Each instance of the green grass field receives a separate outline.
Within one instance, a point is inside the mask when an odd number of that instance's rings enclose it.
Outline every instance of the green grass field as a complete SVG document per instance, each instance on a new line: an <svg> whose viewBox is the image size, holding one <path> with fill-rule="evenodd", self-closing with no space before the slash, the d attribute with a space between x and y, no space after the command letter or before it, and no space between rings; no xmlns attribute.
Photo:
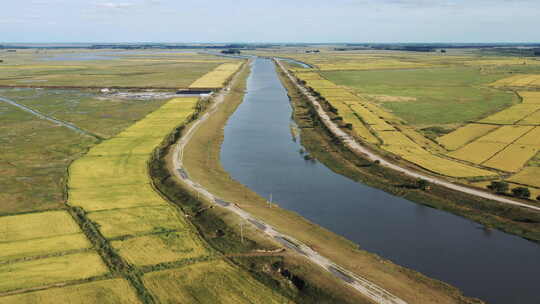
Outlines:
<svg viewBox="0 0 540 304"><path fill-rule="evenodd" d="M71 122L83 129L91 132L105 138L113 136L142 118L142 116L153 111L164 104L165 100L142 100L114 99L103 96L95 91L87 90L66 90L50 89L46 90L32 89L0 89L0 95L10 99L43 113L65 121Z"/></svg>
<svg viewBox="0 0 540 304"><path fill-rule="evenodd" d="M24 211L41 210L61 207L65 200L65 185L67 168L72 161L78 158L97 142L95 138L83 135L43 120L10 105L0 102L0 181L0 214L15 213ZM45 113L73 123L83 128L106 137L112 136L163 104L163 101L109 100L96 99L96 93L68 90L4 89L0 89L0 95L29 106Z"/></svg>
<svg viewBox="0 0 540 304"><path fill-rule="evenodd" d="M395 114L413 125L422 125L460 124L471 120L475 120L502 109L518 101L517 97L512 94L483 86L503 77L499 73L489 74L481 73L481 69L468 67L459 67L457 68L439 68L408 70L352 71L332 71L322 73L325 77L339 85L344 85L355 89L358 93L366 94L369 99L381 104Z"/></svg>

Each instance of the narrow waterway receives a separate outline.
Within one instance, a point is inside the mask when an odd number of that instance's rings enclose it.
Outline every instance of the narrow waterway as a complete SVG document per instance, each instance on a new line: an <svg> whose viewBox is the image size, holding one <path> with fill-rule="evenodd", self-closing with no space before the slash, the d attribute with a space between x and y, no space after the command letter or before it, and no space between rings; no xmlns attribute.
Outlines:
<svg viewBox="0 0 540 304"><path fill-rule="evenodd" d="M330 170L322 164L305 160L300 152L303 146L293 140L291 129L291 108L286 91L279 79L272 61L265 59L256 59L253 64L244 101L226 124L221 156L224 168L237 180L267 198L272 194L272 200L282 207L296 212L316 223L359 244L362 249L375 253L396 263L419 271L431 277L439 279L460 288L467 296L478 297L490 303L503 304L540 304L540 245L497 231L483 229L480 225L457 216L420 205L353 181Z"/></svg>

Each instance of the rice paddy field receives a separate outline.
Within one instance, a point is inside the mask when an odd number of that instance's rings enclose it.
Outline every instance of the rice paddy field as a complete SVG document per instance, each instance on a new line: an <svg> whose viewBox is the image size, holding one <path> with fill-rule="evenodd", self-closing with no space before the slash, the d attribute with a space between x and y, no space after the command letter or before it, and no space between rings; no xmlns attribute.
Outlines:
<svg viewBox="0 0 540 304"><path fill-rule="evenodd" d="M141 275L145 271L150 277L155 270L174 269L188 263L214 259L218 266L222 261L200 237L181 211L167 202L153 189L148 173L148 162L154 150L174 128L183 124L193 115L198 98L179 98L168 100L114 98L89 90L38 88L0 88L0 95L48 116L71 123L87 133L82 134L47 121L8 104L0 103L2 150L0 156L2 179L0 218L0 303L144 303L147 297L156 297L141 283L129 282L121 277ZM217 66L222 78L208 77L225 83L241 64L221 65L230 60L218 56L187 54L166 54L157 54L133 55L97 60L110 62L108 66L98 67L111 72L117 67L125 71L127 67L156 65L162 76L188 85ZM53 64L56 56L72 56L66 52L50 54L52 60L37 64L37 55L22 51L0 68L0 73L10 74L0 81L18 86L14 74L33 83L29 78L38 77L40 82L50 82L51 86L62 85L64 80L72 87L97 85L80 70L97 69L95 58L82 64L81 56L94 57L95 53L73 55L77 64L64 58ZM136 75L123 74L108 78L107 86L141 86ZM267 288L238 267L227 264L229 268L214 269L222 280L235 271L237 276L250 278L253 285L263 289ZM253 292L244 302L258 299L261 303L274 297L264 298ZM161 64L171 68L171 75ZM163 82L154 86L170 86ZM140 75L147 80L150 74ZM69 75L72 70L79 74ZM237 289L241 295L243 287Z"/></svg>
<svg viewBox="0 0 540 304"><path fill-rule="evenodd" d="M410 52L378 52L372 51L338 52L323 48L320 53L307 54L274 52L274 56L286 57L308 63L312 68L289 65L290 70L309 87L319 94L334 110L335 116L350 124L352 133L361 140L392 154L397 158L437 174L464 180L486 179L491 180L503 179L535 189L538 185L532 181L532 175L537 173L538 137L540 130L540 92L536 91L538 76L540 72L540 61L535 59L498 56L480 56L471 51L452 54L421 54ZM270 57L272 52L260 52Z"/></svg>
<svg viewBox="0 0 540 304"><path fill-rule="evenodd" d="M21 50L15 53L6 53L3 57L4 62L0 67L0 86L77 87L94 87L98 88L113 87L156 88L186 88L193 82L215 68L224 63L238 61L231 59L204 54L200 54L194 51L187 52L125 51L107 50L103 51L73 50L68 51L48 50Z"/></svg>
<svg viewBox="0 0 540 304"><path fill-rule="evenodd" d="M44 120L8 104L0 102L0 186L1 190L0 195L0 215L20 212L61 208L65 201L65 185L67 168L72 161L80 157L91 147L100 142L97 138L81 134ZM105 138L111 137L163 104L162 100L119 100L101 97L97 92L87 91L40 89L23 88L25 89L0 89L0 95L48 115L70 122L89 132Z"/></svg>
<svg viewBox="0 0 540 304"><path fill-rule="evenodd" d="M224 303L228 304L245 303L259 304L274 303L291 303L290 301L274 292L244 273L238 271L228 263L221 260L203 262L192 265L185 266L181 268L154 272L145 275L143 279L148 288L154 293L161 303ZM170 292L172 290L176 291L174 293Z"/></svg>
<svg viewBox="0 0 540 304"><path fill-rule="evenodd" d="M46 304L67 303L79 303L132 304L141 303L137 297L133 289L128 282L122 279L112 279L62 287L56 287L44 290L33 292L18 294L1 298L2 303L11 304L27 304L42 303Z"/></svg>
<svg viewBox="0 0 540 304"><path fill-rule="evenodd" d="M190 89L217 89L222 88L235 72L237 72L242 65L242 63L225 63L220 65L210 72L198 79L189 86Z"/></svg>
<svg viewBox="0 0 540 304"><path fill-rule="evenodd" d="M63 287L56 287L39 291L13 295L0 298L2 303L11 304L30 304L41 303L45 304L68 303L86 303L90 304L94 303L115 304L132 304L141 303L137 297L135 292L128 282L122 279L111 279L109 280L104 280Z"/></svg>

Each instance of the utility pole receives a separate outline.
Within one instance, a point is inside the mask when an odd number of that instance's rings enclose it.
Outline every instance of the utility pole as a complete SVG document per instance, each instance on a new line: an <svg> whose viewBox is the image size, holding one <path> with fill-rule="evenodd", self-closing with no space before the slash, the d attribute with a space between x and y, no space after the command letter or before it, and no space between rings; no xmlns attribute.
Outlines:
<svg viewBox="0 0 540 304"><path fill-rule="evenodd" d="M270 193L269 201L268 202L269 208L271 208L272 200L272 193Z"/></svg>
<svg viewBox="0 0 540 304"><path fill-rule="evenodd" d="M240 228L241 232L240 230L241 236L241 240L242 244L244 243L243 238L243 221L241 221L240 224Z"/></svg>

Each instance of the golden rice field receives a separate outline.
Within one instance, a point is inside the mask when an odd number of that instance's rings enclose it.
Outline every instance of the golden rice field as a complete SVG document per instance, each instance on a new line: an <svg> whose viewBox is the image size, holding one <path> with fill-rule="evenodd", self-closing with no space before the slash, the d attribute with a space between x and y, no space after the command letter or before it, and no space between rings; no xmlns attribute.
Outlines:
<svg viewBox="0 0 540 304"><path fill-rule="evenodd" d="M297 72L296 76L317 92L334 107L346 123L350 123L355 134L364 141L375 144L381 144L383 149L394 154L427 170L442 175L461 178L469 178L479 176L496 176L496 173L468 165L432 154L445 153L446 150L433 141L425 137L413 128L403 124L401 120L378 106L321 77L314 72Z"/></svg>
<svg viewBox="0 0 540 304"><path fill-rule="evenodd" d="M437 138L437 141L443 146L449 150L455 150L460 147L500 127L496 125L482 124L468 124L455 130L447 134Z"/></svg>
<svg viewBox="0 0 540 304"><path fill-rule="evenodd" d="M514 175L507 179L507 181L514 183L533 186L536 187L540 188L540 179L538 178L540 175L540 167L526 167L518 173Z"/></svg>
<svg viewBox="0 0 540 304"><path fill-rule="evenodd" d="M507 143L493 142L475 141L463 147L458 150L451 152L448 155L454 158L466 161L477 164L481 164L490 158L498 152L502 150L510 144Z"/></svg>
<svg viewBox="0 0 540 304"><path fill-rule="evenodd" d="M155 192L149 184L140 184L142 185L120 186L112 186L107 188L107 194L103 196L103 190L99 188L78 188L70 189L70 200L72 205L81 207L83 204L86 211L99 211L120 208L129 208L145 206L153 206L166 205L162 198Z"/></svg>
<svg viewBox="0 0 540 304"><path fill-rule="evenodd" d="M535 127L531 126L515 126L509 125L511 126L503 126L497 129L478 139L478 141L489 142L494 142L510 144L523 136L529 132Z"/></svg>
<svg viewBox="0 0 540 304"><path fill-rule="evenodd" d="M121 255L131 264L138 266L145 266L182 260L195 258L208 255L209 252L199 238L189 231L182 232L169 232L126 239L112 242L113 246L117 251Z"/></svg>
<svg viewBox="0 0 540 304"><path fill-rule="evenodd" d="M446 153L445 149L433 141L427 138L417 131L412 127L405 125L400 125L398 128L401 133L408 137L414 142L421 146L423 148L433 153Z"/></svg>
<svg viewBox="0 0 540 304"><path fill-rule="evenodd" d="M287 303L291 302L270 289L248 275L244 272L239 271L223 260L212 260L214 261L203 262L174 269L152 272L144 275L143 281L146 286L157 298L160 303L175 303L180 304L203 303L240 304L244 303L248 304Z"/></svg>
<svg viewBox="0 0 540 304"><path fill-rule="evenodd" d="M194 112L198 99L194 98L179 98L171 100L158 109L116 136L94 147L83 157L74 162L70 168L69 183L69 204L78 206L84 209L89 220L96 224L101 234L110 241L112 247L127 263L135 267L153 266L157 265L171 267L199 258L212 256L212 251L207 246L179 209L169 204L155 192L151 185L147 163L156 146L177 126L189 119ZM227 264L225 268L218 263L207 269L198 264L184 268L145 274L144 279L145 286L164 303L170 302L167 297L173 297L173 302L178 303L184 301L192 302L193 298L183 299L181 291L185 292L208 281L223 283L232 282L236 285L221 290L223 298L210 303L228 302L228 298L241 304L245 299L253 303L266 303L275 297L271 295L265 296L266 287L250 277L248 273ZM180 280L171 283L162 273L179 273ZM189 281L190 286L186 289L181 289L182 284L187 284L184 280L192 276L197 281ZM205 272L203 279L195 276L196 269L204 268ZM220 281L212 281L213 274Z"/></svg>
<svg viewBox="0 0 540 304"><path fill-rule="evenodd" d="M193 82L189 87L191 89L218 89L223 87L232 76L242 65L242 63L224 63L215 68L214 70L204 75L198 79Z"/></svg>
<svg viewBox="0 0 540 304"><path fill-rule="evenodd" d="M88 213L88 217L99 225L101 233L107 238L112 238L130 235L138 235L144 233L155 233L172 230L184 230L188 228L187 224L181 215L172 207L165 204L160 206L148 206L128 208L121 208Z"/></svg>
<svg viewBox="0 0 540 304"><path fill-rule="evenodd" d="M103 275L109 273L108 269L96 252L84 252L82 253L76 253L68 255L52 257L14 263L0 264L0 292L5 292L15 290L22 289L75 280L80 280Z"/></svg>
<svg viewBox="0 0 540 304"><path fill-rule="evenodd" d="M0 217L0 239L4 242L20 241L40 238L44 238L81 232L79 227L68 213L64 211L51 211L49 212L32 213L26 214Z"/></svg>
<svg viewBox="0 0 540 304"><path fill-rule="evenodd" d="M536 91L520 91L518 93L522 99L525 104L531 103L534 104L540 103L540 92Z"/></svg>
<svg viewBox="0 0 540 304"><path fill-rule="evenodd" d="M479 121L480 123L497 124L507 124L511 125L519 122L540 109L540 104L534 104L522 103L510 107L485 118Z"/></svg>
<svg viewBox="0 0 540 304"><path fill-rule="evenodd" d="M506 78L497 81L492 84L492 86L499 87L540 87L540 75L523 74L521 75L516 75Z"/></svg>
<svg viewBox="0 0 540 304"><path fill-rule="evenodd" d="M515 143L510 145L495 155L483 164L485 166L509 172L517 172L526 164L528 160L535 156L540 150L540 148L534 146L519 144Z"/></svg>
<svg viewBox="0 0 540 304"><path fill-rule="evenodd" d="M6 304L55 304L59 303L82 304L92 304L96 303L105 304L132 304L141 303L138 299L136 293L126 280L122 279L112 279L108 280L98 281L69 286L51 288L44 290L25 293L8 296L0 298L0 302Z"/></svg>
<svg viewBox="0 0 540 304"><path fill-rule="evenodd" d="M470 166L437 156L417 146L415 147L394 145L383 146L383 149L394 154L398 155L404 159L421 167L429 171L442 175L453 177L462 178L497 176L496 173L486 170Z"/></svg>
<svg viewBox="0 0 540 304"><path fill-rule="evenodd" d="M78 233L74 234L71 234L55 236L45 238L29 239L20 241L0 242L0 262L2 262L19 259L46 255L55 253L75 250L80 249L87 249L91 248L91 244L83 233Z"/></svg>
<svg viewBox="0 0 540 304"><path fill-rule="evenodd" d="M171 100L155 111L126 129L115 137L105 141L94 147L83 157L75 161L69 169L69 204L83 208L87 212L87 217L98 226L101 234L108 239L112 239L111 245L127 262L136 266L145 266L193 258L209 254L199 236L194 233L182 214L158 195L152 187L148 171L148 161L157 145L177 126L183 123L193 115L198 98L177 98Z"/></svg>
<svg viewBox="0 0 540 304"><path fill-rule="evenodd" d="M528 145L538 147L540 147L540 127L535 127L535 128L524 135L515 141L516 144Z"/></svg>
<svg viewBox="0 0 540 304"><path fill-rule="evenodd" d="M92 245L68 212L64 211L50 211L0 217L0 292L4 292L32 288L70 281L90 278L106 274L108 270L98 254L91 249ZM0 302L4 303L2 298Z"/></svg>

